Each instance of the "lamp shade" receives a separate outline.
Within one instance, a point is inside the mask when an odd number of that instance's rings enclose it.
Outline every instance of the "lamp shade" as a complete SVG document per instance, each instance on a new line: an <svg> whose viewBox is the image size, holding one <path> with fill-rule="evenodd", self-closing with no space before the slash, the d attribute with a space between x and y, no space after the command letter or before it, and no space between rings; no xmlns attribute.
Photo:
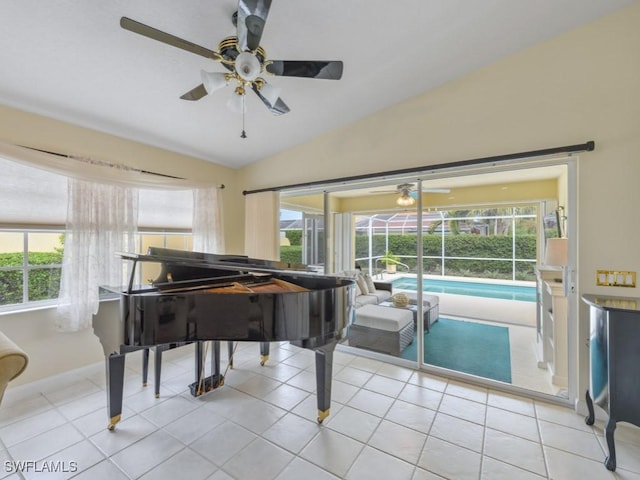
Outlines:
<svg viewBox="0 0 640 480"><path fill-rule="evenodd" d="M261 68L260 61L256 57L256 56L248 52L243 52L236 57L235 64L235 68L238 75L245 81L251 82L255 80L261 72Z"/></svg>
<svg viewBox="0 0 640 480"><path fill-rule="evenodd" d="M228 82L224 73L214 72L208 72L201 70L201 77L203 85L208 94L210 94L215 91L226 86Z"/></svg>
<svg viewBox="0 0 640 480"><path fill-rule="evenodd" d="M235 91L231 96L231 97L227 102L227 107L234 112L239 113L246 113L245 96L244 94L239 94Z"/></svg>
<svg viewBox="0 0 640 480"><path fill-rule="evenodd" d="M547 240L544 265L555 266L564 266L568 264L568 238L549 238Z"/></svg>

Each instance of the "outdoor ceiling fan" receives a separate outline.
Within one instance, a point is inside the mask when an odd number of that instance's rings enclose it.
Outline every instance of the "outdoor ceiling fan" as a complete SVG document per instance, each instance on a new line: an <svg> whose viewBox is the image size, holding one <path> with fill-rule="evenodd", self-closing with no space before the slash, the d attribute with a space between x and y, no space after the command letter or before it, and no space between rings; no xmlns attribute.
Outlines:
<svg viewBox="0 0 640 480"><path fill-rule="evenodd" d="M261 39L271 4L271 0L238 0L238 9L234 14L232 20L236 29L236 36L225 37L218 45L218 51L214 51L123 16L120 21L121 27L132 32L219 62L228 72L211 72L201 71L202 83L181 96L181 99L193 101L198 100L209 94L230 84L236 85L234 91L227 104L233 110L244 114L246 110L245 97L247 90L252 90L275 116L291 111L280 97L280 89L267 83L263 77L265 73L277 76L299 77L336 80L341 78L343 70L343 61L335 61L268 60L265 49L260 45ZM247 138L243 127L241 138Z"/></svg>
<svg viewBox="0 0 640 480"><path fill-rule="evenodd" d="M377 191L373 193L395 193L399 194L396 203L400 206L406 207L409 206L414 205L418 194L416 185L409 183L398 184L395 190L387 190ZM422 192L437 193L449 193L451 189L433 188L428 188L422 188Z"/></svg>

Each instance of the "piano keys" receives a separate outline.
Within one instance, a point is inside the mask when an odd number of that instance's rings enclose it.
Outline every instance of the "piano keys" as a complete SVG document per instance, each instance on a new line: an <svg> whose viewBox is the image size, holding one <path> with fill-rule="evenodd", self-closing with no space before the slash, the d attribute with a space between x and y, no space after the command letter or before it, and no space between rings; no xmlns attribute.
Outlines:
<svg viewBox="0 0 640 480"><path fill-rule="evenodd" d="M130 352L162 345L196 342L196 377L190 392L195 395L223 385L224 378L220 371L219 341L252 341L261 343L263 356L269 342L288 341L295 345L315 351L318 417L319 424L330 414L333 351L353 312L352 299L353 280L319 275L305 270L303 266L238 256L218 255L157 248L150 248L147 254L121 254L122 259L133 263L128 285L123 287L104 287L120 297L119 318L94 317L93 328L101 343L105 354L107 375L107 396L110 431L120 421L122 409L125 356ZM151 284L142 286L136 283L137 268L143 262L154 262L160 265L161 273ZM214 341L211 377L203 378L202 341Z"/></svg>

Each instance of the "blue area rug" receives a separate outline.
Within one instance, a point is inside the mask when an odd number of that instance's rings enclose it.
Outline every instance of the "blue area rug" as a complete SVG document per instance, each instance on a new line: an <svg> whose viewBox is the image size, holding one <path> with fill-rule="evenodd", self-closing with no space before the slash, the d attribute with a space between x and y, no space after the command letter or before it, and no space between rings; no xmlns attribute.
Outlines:
<svg viewBox="0 0 640 480"><path fill-rule="evenodd" d="M510 348L508 328L504 327L450 319L440 317L438 321L431 326L430 332L424 334L424 363L499 381L511 384ZM413 343L403 350L400 357L416 361L417 356L417 342L415 336Z"/></svg>

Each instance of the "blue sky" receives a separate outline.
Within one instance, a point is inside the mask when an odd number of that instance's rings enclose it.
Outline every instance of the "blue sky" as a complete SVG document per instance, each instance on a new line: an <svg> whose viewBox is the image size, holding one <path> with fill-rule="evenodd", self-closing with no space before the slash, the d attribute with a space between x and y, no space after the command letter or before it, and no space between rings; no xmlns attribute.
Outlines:
<svg viewBox="0 0 640 480"><path fill-rule="evenodd" d="M289 220L300 219L302 218L302 214L301 212L282 209L280 211L280 219L283 220Z"/></svg>

